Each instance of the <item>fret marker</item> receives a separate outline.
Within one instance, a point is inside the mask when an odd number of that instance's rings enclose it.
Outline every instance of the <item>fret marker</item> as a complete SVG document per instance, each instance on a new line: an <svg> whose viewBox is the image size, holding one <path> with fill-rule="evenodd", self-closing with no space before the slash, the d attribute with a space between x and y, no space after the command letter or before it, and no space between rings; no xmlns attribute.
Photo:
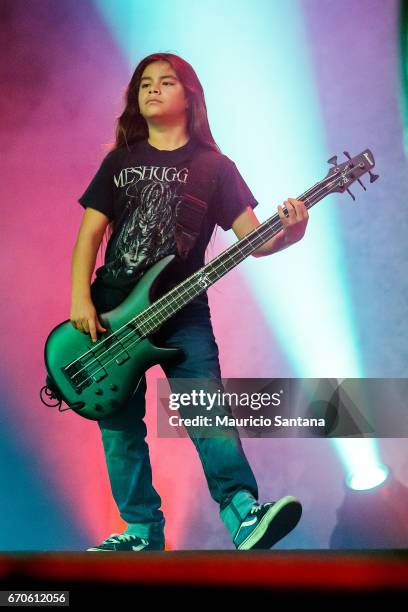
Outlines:
<svg viewBox="0 0 408 612"><path fill-rule="evenodd" d="M210 284L210 280L207 274L205 273L200 273L197 278L198 283L204 288L205 288Z"/></svg>

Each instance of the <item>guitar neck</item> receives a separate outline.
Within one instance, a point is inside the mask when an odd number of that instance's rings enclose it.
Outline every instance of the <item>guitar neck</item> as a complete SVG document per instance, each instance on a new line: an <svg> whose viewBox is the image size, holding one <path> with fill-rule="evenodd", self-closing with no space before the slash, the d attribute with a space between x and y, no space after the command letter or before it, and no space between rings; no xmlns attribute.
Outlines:
<svg viewBox="0 0 408 612"><path fill-rule="evenodd" d="M197 296L202 293L280 231L283 227L278 212L240 240L225 250L210 262L168 292L137 316L131 323L146 335L154 331ZM302 194L297 199L305 202L306 208L309 209L328 194L329 180L324 179Z"/></svg>

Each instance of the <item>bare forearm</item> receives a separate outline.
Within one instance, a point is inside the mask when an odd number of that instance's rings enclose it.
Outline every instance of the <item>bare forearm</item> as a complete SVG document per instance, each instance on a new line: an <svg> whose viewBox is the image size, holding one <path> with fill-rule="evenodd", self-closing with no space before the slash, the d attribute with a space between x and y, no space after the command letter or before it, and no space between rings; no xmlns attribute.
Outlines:
<svg viewBox="0 0 408 612"><path fill-rule="evenodd" d="M285 236L283 228L272 238L259 247L259 248L251 254L256 257L261 257L272 254L279 251L283 250L292 244L286 241Z"/></svg>
<svg viewBox="0 0 408 612"><path fill-rule="evenodd" d="M71 295L72 299L87 297L91 297L90 289L92 274L95 266L96 258L99 248L101 242L99 238L95 237L96 238L78 239L73 250L71 270Z"/></svg>

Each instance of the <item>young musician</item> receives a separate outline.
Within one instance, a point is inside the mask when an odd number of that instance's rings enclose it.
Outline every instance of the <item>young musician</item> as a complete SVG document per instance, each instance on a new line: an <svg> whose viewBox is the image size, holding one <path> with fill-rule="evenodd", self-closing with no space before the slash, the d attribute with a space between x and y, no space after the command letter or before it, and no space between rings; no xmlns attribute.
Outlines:
<svg viewBox="0 0 408 612"><path fill-rule="evenodd" d="M117 122L115 147L107 154L92 181L79 201L85 209L72 257L72 299L70 319L73 326L96 341L98 334L106 332L97 315L120 305L150 265L169 254L177 254L176 228L182 187L188 186L190 165L204 151L210 151L215 165L214 181L208 187L207 207L194 243L185 258L176 258L177 264L166 280L166 291L203 266L205 250L217 224L228 231L231 227L239 240L261 224L252 210L257 202L232 161L221 153L212 136L208 121L203 89L191 65L175 54L158 53L144 58L138 65L127 88L126 107ZM112 492L120 514L129 526L124 533L111 536L89 551L164 550L164 518L159 495L152 485L152 475L144 421L146 381L144 377L128 403L119 412L99 422ZM259 504L257 483L243 451L237 430L230 427L225 436L201 437L198 427L186 427L200 457L211 495L220 507L220 517L231 535L235 548L243 550L269 548L295 527L301 515L301 505L294 497L288 496L274 502ZM184 356L181 361L162 366L168 379L221 379L218 350L213 332L207 296L205 291L185 306L160 328L155 339L156 345L182 348ZM285 248L303 238L308 220L307 209L302 201L290 198L278 210L283 229L252 254L257 257L268 255ZM97 269L95 281L91 281L100 244L107 228L110 234L103 266ZM217 415L229 414L227 407L216 406Z"/></svg>

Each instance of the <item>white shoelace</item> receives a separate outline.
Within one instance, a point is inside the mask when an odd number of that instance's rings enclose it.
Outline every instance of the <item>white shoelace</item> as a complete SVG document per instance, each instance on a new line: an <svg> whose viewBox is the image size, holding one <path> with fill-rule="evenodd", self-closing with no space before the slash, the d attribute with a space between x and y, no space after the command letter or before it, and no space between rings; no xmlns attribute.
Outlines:
<svg viewBox="0 0 408 612"><path fill-rule="evenodd" d="M107 538L106 542L111 542L115 543L118 541L130 541L133 539L137 538L139 536L136 536L128 534L113 534L108 538Z"/></svg>
<svg viewBox="0 0 408 612"><path fill-rule="evenodd" d="M250 514L255 514L257 513L261 510L262 506L269 506L273 504L273 502L266 502L268 503L255 505L251 508Z"/></svg>

